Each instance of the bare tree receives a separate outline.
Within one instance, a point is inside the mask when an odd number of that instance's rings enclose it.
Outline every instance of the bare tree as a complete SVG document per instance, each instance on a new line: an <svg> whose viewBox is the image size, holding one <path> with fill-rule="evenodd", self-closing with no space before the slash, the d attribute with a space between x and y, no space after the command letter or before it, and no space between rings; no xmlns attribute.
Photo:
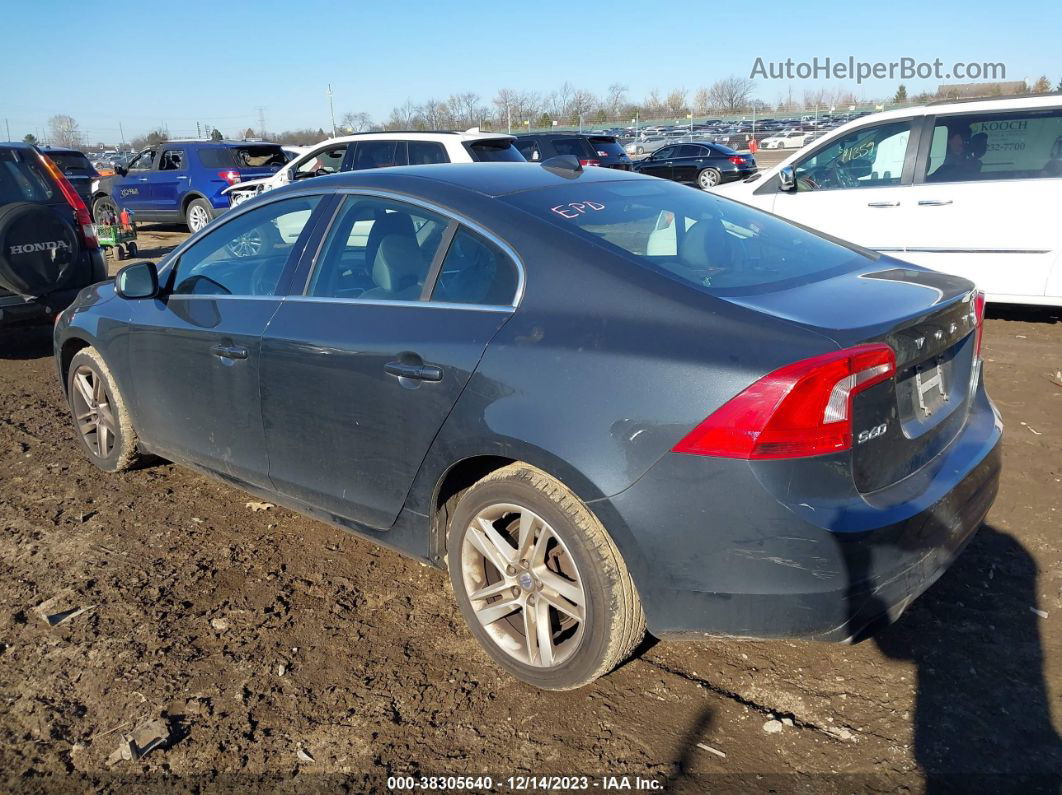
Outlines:
<svg viewBox="0 0 1062 795"><path fill-rule="evenodd" d="M341 117L340 126L352 133L367 131L371 128L373 123L371 118L367 113L361 112L347 112Z"/></svg>
<svg viewBox="0 0 1062 795"><path fill-rule="evenodd" d="M684 115L688 112L688 108L686 100L687 93L685 89L680 88L671 90L668 94L666 100L667 111L669 115L674 116Z"/></svg>
<svg viewBox="0 0 1062 795"><path fill-rule="evenodd" d="M478 126L486 114L486 110L481 104L479 95L474 92L465 92L451 95L447 101L455 126L466 128Z"/></svg>
<svg viewBox="0 0 1062 795"><path fill-rule="evenodd" d="M418 109L408 98L404 105L393 108L390 116L384 127L391 130L412 129L424 128L425 124L424 120L418 115Z"/></svg>
<svg viewBox="0 0 1062 795"><path fill-rule="evenodd" d="M82 138L78 123L70 115L58 114L48 120L51 142L55 146L78 148L82 145Z"/></svg>
<svg viewBox="0 0 1062 795"><path fill-rule="evenodd" d="M717 81L710 87L709 94L712 106L728 113L738 113L747 107L754 85L751 79L733 76Z"/></svg>
<svg viewBox="0 0 1062 795"><path fill-rule="evenodd" d="M667 107L666 101L661 98L660 93L658 89L653 89L642 102L643 114L647 117L666 115Z"/></svg>
<svg viewBox="0 0 1062 795"><path fill-rule="evenodd" d="M692 105L694 113L698 115L705 115L709 113L711 106L711 101L708 89L705 87L701 87L695 92Z"/></svg>
<svg viewBox="0 0 1062 795"><path fill-rule="evenodd" d="M575 89L571 93L568 103L568 113L569 117L576 121L582 118L589 116L594 109L599 105L598 99L592 92L580 89Z"/></svg>
<svg viewBox="0 0 1062 795"><path fill-rule="evenodd" d="M424 122L428 128L434 130L443 129L450 126L450 111L445 102L434 98L431 98L421 105L417 107L417 115L423 118Z"/></svg>
<svg viewBox="0 0 1062 795"><path fill-rule="evenodd" d="M616 119L620 117L626 103L626 97L628 90L627 86L619 83L613 83L608 87L604 101L603 106L610 119Z"/></svg>

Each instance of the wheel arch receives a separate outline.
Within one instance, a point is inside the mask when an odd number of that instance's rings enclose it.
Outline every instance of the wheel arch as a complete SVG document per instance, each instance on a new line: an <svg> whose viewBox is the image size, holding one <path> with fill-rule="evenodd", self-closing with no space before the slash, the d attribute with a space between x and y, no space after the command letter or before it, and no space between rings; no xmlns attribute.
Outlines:
<svg viewBox="0 0 1062 795"><path fill-rule="evenodd" d="M202 199L210 203L210 199L202 193L196 190L190 190L182 197L181 204L181 214L186 216L188 207L192 202L198 199Z"/></svg>
<svg viewBox="0 0 1062 795"><path fill-rule="evenodd" d="M83 349L95 346L93 342L86 337L72 333L63 342L60 348L58 365L59 369L60 381L64 394L67 393L69 369L74 356Z"/></svg>

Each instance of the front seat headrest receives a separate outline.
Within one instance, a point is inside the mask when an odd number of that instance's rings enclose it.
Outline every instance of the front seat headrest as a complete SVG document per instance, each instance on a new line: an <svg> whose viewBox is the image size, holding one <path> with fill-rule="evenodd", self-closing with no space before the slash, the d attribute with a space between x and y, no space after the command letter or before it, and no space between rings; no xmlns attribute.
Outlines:
<svg viewBox="0 0 1062 795"><path fill-rule="evenodd" d="M383 290L395 293L416 285L423 269L423 261L420 250L414 239L403 235L392 234L381 238L373 263L372 277L375 284Z"/></svg>

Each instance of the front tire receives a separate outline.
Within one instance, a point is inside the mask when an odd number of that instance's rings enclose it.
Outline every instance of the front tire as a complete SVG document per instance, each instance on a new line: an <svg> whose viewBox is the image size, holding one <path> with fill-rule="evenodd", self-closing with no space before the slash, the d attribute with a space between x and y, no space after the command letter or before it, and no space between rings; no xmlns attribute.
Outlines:
<svg viewBox="0 0 1062 795"><path fill-rule="evenodd" d="M137 439L124 398L111 372L97 351L90 346L78 352L72 359L67 374L67 396L78 438L95 466L106 472L118 472L133 468L140 460L137 445Z"/></svg>
<svg viewBox="0 0 1062 795"><path fill-rule="evenodd" d="M718 185L721 180L721 173L715 169L708 168L701 171L698 176L698 185L702 190L707 190Z"/></svg>
<svg viewBox="0 0 1062 795"><path fill-rule="evenodd" d="M115 223L118 219L119 211L117 206L113 200L107 196L101 196L94 201L92 205L92 213L94 223L102 225Z"/></svg>
<svg viewBox="0 0 1062 795"><path fill-rule="evenodd" d="M447 537L448 566L458 605L473 635L496 662L520 680L547 690L568 690L586 685L615 667L632 652L644 635L645 619L635 587L616 546L592 512L566 487L541 471L524 464L512 464L489 475L456 497Z"/></svg>
<svg viewBox="0 0 1062 795"><path fill-rule="evenodd" d="M191 201L186 209L186 225L191 233L195 233L207 225L213 217L213 212L209 203L204 199L199 198Z"/></svg>

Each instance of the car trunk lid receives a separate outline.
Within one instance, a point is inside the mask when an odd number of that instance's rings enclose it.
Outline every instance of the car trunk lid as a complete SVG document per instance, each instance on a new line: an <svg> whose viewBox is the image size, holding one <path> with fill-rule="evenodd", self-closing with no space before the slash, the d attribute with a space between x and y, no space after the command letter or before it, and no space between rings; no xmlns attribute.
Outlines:
<svg viewBox="0 0 1062 795"><path fill-rule="evenodd" d="M973 287L965 280L939 273L914 269L879 261L879 266L790 288L753 295L727 297L728 301L783 318L827 336L843 348L882 341L896 353L895 376L856 395L852 403L852 476L859 491L869 493L896 483L924 466L953 440L965 422L978 374L976 355L978 318Z"/></svg>

